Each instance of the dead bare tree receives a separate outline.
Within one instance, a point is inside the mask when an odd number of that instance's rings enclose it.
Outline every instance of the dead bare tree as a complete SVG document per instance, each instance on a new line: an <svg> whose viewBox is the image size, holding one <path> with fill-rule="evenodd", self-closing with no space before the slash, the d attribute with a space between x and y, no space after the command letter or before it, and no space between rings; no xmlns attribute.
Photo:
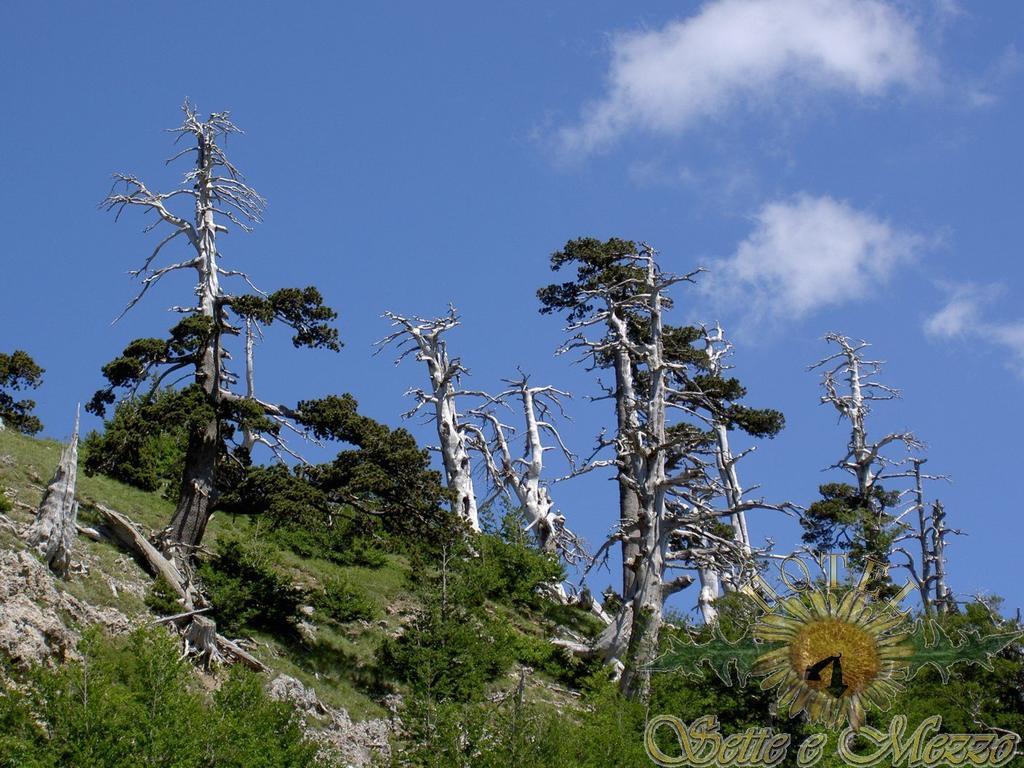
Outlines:
<svg viewBox="0 0 1024 768"><path fill-rule="evenodd" d="M746 511L742 508L743 488L738 478L737 463L748 451L743 452L737 456L733 455L730 445L728 424L721 414L715 413L711 419L711 426L715 440L714 448L715 462L724 496L729 509L736 510L728 516L733 528L735 539L748 555L751 549L751 544L746 518ZM702 328L705 354L708 360L708 370L711 375L720 378L728 367L727 359L733 350L733 346L726 337L720 325L716 325L714 329Z"/></svg>
<svg viewBox="0 0 1024 768"><path fill-rule="evenodd" d="M201 391L206 407L190 431L179 503L162 537L166 547L190 556L201 540L218 493L216 481L218 460L225 454L226 422L234 422L245 436L245 448L261 442L279 459L295 455L280 433L285 429L306 437L300 415L293 409L257 399L253 391L251 350L252 326L280 322L294 329L293 345L339 349L337 331L327 324L337 316L323 302L316 288L283 289L268 295L258 289L244 271L225 268L217 239L233 225L247 232L260 220L266 202L244 179L222 149L229 136L241 133L226 112L213 113L204 121L194 106L185 101L183 124L170 131L189 144L166 162L189 156L193 159L180 186L168 192L153 191L139 177L119 173L102 207L119 215L127 208L138 208L154 217L145 232L159 228L166 233L132 276L141 279L142 287L117 319L123 316L168 274L183 271L195 274L195 304L171 308L186 317L171 330L169 339L139 339L131 343L120 357L103 369L110 386L98 392L87 408L99 415L115 400L114 389L126 388L134 395L143 383L151 382L150 394L177 372ZM245 396L231 391L238 378L229 370L228 340L240 334L239 321L249 330L246 352L248 392ZM186 258L157 268L157 259L170 246L186 245ZM224 289L222 279L240 278L254 293L235 296ZM193 208L189 214L173 211L180 200Z"/></svg>
<svg viewBox="0 0 1024 768"><path fill-rule="evenodd" d="M433 409L428 418L435 423L439 441L438 449L441 455L448 489L453 495L453 512L459 516L475 531L480 531L478 508L473 481L473 471L468 442L467 427L457 407L457 398L462 395L482 395L464 391L459 388L461 376L467 372L458 358L450 359L444 334L461 324L453 306L446 316L430 319L403 316L389 311L384 315L397 330L377 343L378 353L394 342L401 353L395 360L396 366L410 355L427 365L430 389L412 388L406 393L416 398L416 405L402 416L411 419L426 405Z"/></svg>
<svg viewBox="0 0 1024 768"><path fill-rule="evenodd" d="M63 577L67 575L71 560L71 555L77 532L77 521L78 503L75 499L79 432L79 416L76 410L74 429L68 446L63 449L58 465L41 501L34 521L24 534L28 544L36 549L42 558L57 575Z"/></svg>
<svg viewBox="0 0 1024 768"><path fill-rule="evenodd" d="M500 493L515 501L526 517L526 531L532 531L540 550L561 556L567 564L577 565L586 561L587 555L582 540L565 525L565 517L556 510L549 484L544 478L544 454L557 447L571 468L575 463L575 457L567 448L554 423L552 408L562 413L562 399L571 395L552 386L530 386L529 377L523 374L519 379L505 380L508 389L488 398L486 405L472 409L468 413L489 429L489 438L482 428L472 427L472 447L481 454L496 497ZM509 400L516 400L524 423L524 452L522 457L513 457L509 436L515 434L515 428L501 422L494 407L512 409ZM547 435L556 445L546 446L542 435Z"/></svg>
<svg viewBox="0 0 1024 768"><path fill-rule="evenodd" d="M913 501L896 522L902 525L904 532L896 538L895 552L903 555L906 562L899 564L907 570L918 587L919 596L925 613L947 613L955 608L955 601L946 581L946 566L945 549L949 535L962 535L961 530L948 528L945 523L946 514L941 501L936 500L929 505L925 499L923 480L947 479L941 476L923 474L920 467L928 460L921 458L912 459L914 483L912 494ZM917 553L912 553L901 544L907 541L914 541L917 545ZM916 525L903 522L912 515Z"/></svg>
<svg viewBox="0 0 1024 768"><path fill-rule="evenodd" d="M666 291L679 282L692 282L699 271L680 276L664 273L659 268L653 248L644 244L636 255L625 260L630 267L619 285L599 286L584 293L595 309L569 328L574 334L561 351L580 351L585 358L616 356L622 358L620 392L630 412L613 439L599 438L598 449L614 447L616 456L606 459L592 458L578 473L609 466L617 470L618 478L635 493L639 505L635 527L627 531L621 523L608 542L630 537L637 542L637 557L632 564L634 589L625 602L623 612L609 628L607 643L611 655L618 655L625 644L620 688L628 695L645 700L649 693L649 668L656 655L666 598L694 582L689 573L673 577L673 568L719 568L724 551L719 540L706 547L716 514L707 512L694 488L706 487L707 463L694 450L694 431L669 429L669 410L680 409L680 391L673 388L674 381L685 374L685 363L674 361L666 354L664 313L668 302ZM589 339L587 330L612 328L598 339ZM634 318L644 332L634 333L625 318Z"/></svg>
<svg viewBox="0 0 1024 768"><path fill-rule="evenodd" d="M791 502L769 503L763 498L750 498L745 493L756 491L757 485L745 490L739 479L738 464L745 457L755 451L756 445L734 454L730 442L731 432L738 423L745 432L756 437L772 437L780 431L784 423L782 414L771 409L756 409L725 402L721 392L716 393L700 386L700 377L680 381L681 393L676 396L679 406L705 426L712 436L710 452L717 476L709 477L701 495L703 507L708 513L716 510L722 520L727 520L732 528L732 545L738 547L740 556L726 559L731 568L719 573L704 567L698 571L701 587L698 605L705 623L712 623L718 618L714 603L721 591L735 591L752 576L756 560L747 523L747 512L758 509L790 513L797 508ZM736 398L745 392L734 379L726 378L733 347L719 324L712 327L701 326L699 342L703 344L705 359L701 366L706 387L732 390Z"/></svg>
<svg viewBox="0 0 1024 768"><path fill-rule="evenodd" d="M902 444L909 450L921 449L924 445L910 432L889 433L873 443L868 438L866 424L871 402L892 400L900 398L899 390L877 382L873 378L881 371L882 361L864 359L861 353L870 345L863 341L855 344L847 337L830 332L824 339L841 347L840 351L824 358L811 366L809 370L820 368L837 361L836 365L823 371L822 382L825 392L821 397L821 403L830 404L849 422L851 431L848 453L836 466L846 470L856 478L859 492L865 497L877 481L889 478L910 476L907 471L892 472L887 469L906 465L908 459L892 460L883 453L883 449L894 443ZM841 386L836 380L837 375L845 379L846 391L841 391Z"/></svg>
<svg viewBox="0 0 1024 768"><path fill-rule="evenodd" d="M828 333L825 342L839 346L838 351L811 365L808 370L822 369L822 385L825 391L819 402L830 405L849 423L850 435L846 454L833 467L847 472L855 481L853 486L839 485L821 486L825 501L813 503L804 517L805 541L815 544L820 551L834 545L841 529L854 562L862 568L868 560L889 564L898 531L896 516L890 511L902 495L898 491L885 489L883 482L913 476L912 457L893 458L886 452L892 445L902 445L908 452L923 449L922 443L910 432L892 432L874 441L868 437L867 420L873 402L899 399L900 391L875 380L882 367L882 361L865 359L863 352L870 345L864 341L856 343L837 333ZM874 589L887 588L890 583L886 574L879 574L870 585ZM837 505L845 510L843 519L855 519L854 525L840 525L836 512Z"/></svg>

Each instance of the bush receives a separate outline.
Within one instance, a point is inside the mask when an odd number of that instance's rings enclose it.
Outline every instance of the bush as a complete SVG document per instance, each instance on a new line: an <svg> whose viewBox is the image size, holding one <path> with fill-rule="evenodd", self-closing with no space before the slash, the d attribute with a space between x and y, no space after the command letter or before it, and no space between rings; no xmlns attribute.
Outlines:
<svg viewBox="0 0 1024 768"><path fill-rule="evenodd" d="M269 537L278 545L289 549L306 559L318 558L341 565L359 565L369 567L381 567L386 561L386 555L366 537L367 529L374 526L368 521L340 515L338 506L302 472L294 471L283 465L276 464L269 466L251 466L246 468L219 501L218 508L232 514L251 516L267 521L270 532Z"/></svg>
<svg viewBox="0 0 1024 768"><path fill-rule="evenodd" d="M532 543L523 529L523 520L519 514L510 514L505 516L498 532L481 535L476 544L479 551L477 557L470 558L465 562L466 580L473 584L485 596L492 599L533 606L539 605L543 601L539 592L542 586L561 582L564 577L563 569L556 555L540 552Z"/></svg>
<svg viewBox="0 0 1024 768"><path fill-rule="evenodd" d="M275 530L269 536L274 542L289 549L305 559L320 559L342 566L358 566L375 569L384 566L387 562L387 554L365 537L353 534L349 528L339 523L330 527L323 525L284 526Z"/></svg>
<svg viewBox="0 0 1024 768"><path fill-rule="evenodd" d="M313 594L313 605L331 619L337 622L342 623L358 620L372 620L377 614L377 606L366 594L342 579L328 577L321 582L321 589Z"/></svg>
<svg viewBox="0 0 1024 768"><path fill-rule="evenodd" d="M596 683L597 687L588 693L585 711L564 711L542 704L518 701L513 695L501 705L479 704L435 703L421 699L412 699L402 714L410 739L395 753L393 765L426 768L546 768L605 768L609 766L643 768L652 765L643 748L644 708L622 698L612 685Z"/></svg>
<svg viewBox="0 0 1024 768"><path fill-rule="evenodd" d="M6 513L12 510L13 505L9 498L2 492L0 492L0 513Z"/></svg>
<svg viewBox="0 0 1024 768"><path fill-rule="evenodd" d="M521 518L509 514L498 531L466 539L459 537L441 551L441 572L435 571L428 561L413 566L413 574L424 574L419 585L427 610L397 639L384 642L378 655L380 670L409 685L413 693L435 702L467 702L479 699L491 683L517 660L549 671L560 667L557 651L549 643L522 635L494 616L495 612L487 601L538 606L543 602L538 587L562 580L563 571L555 558L533 548L523 532ZM570 669L568 675L572 678L580 670Z"/></svg>
<svg viewBox="0 0 1024 768"><path fill-rule="evenodd" d="M181 390L164 389L157 392L150 398L135 398L122 401L117 406L111 419L105 421L102 433L94 431L88 434L82 442L82 465L87 474L100 473L146 491L162 491L166 497L176 499L179 491L188 436L188 415L194 394L191 389Z"/></svg>
<svg viewBox="0 0 1024 768"><path fill-rule="evenodd" d="M446 610L432 608L422 615L399 638L386 640L379 651L378 660L382 670L409 685L414 693L434 701L451 701L462 702L478 700L486 690L486 686L509 668L515 659L511 632L502 624L487 620L478 613L454 608Z"/></svg>
<svg viewBox="0 0 1024 768"><path fill-rule="evenodd" d="M218 541L216 558L200 564L199 575L214 610L213 614L221 629L230 632L236 632L244 628L263 629L277 634L290 633L300 604L305 600L305 593L273 567L273 551L264 543L255 539L226 538Z"/></svg>
<svg viewBox="0 0 1024 768"><path fill-rule="evenodd" d="M80 646L85 659L53 669L34 669L22 689L0 693L0 766L27 768L55 768L59 766L103 766L107 768L134 768L139 765L181 768L298 768L312 764L316 748L305 740L293 710L287 705L272 701L263 690L259 675L236 668L211 700L196 681L188 664L178 659L177 642L164 630L139 630L126 637L108 638L93 632Z"/></svg>
<svg viewBox="0 0 1024 768"><path fill-rule="evenodd" d="M151 612L161 616L168 616L176 614L182 611L182 605L177 594L164 578L156 578L145 592L144 603Z"/></svg>

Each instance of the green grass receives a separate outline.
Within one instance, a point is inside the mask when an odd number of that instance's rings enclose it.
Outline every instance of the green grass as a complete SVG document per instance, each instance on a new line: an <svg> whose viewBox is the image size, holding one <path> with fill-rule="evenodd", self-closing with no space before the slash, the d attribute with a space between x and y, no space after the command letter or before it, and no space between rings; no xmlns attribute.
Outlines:
<svg viewBox="0 0 1024 768"><path fill-rule="evenodd" d="M354 720L385 717L388 712L374 699L380 692L374 655L386 636L400 630L403 617L420 607L408 584L410 565L404 557L389 554L381 568L345 566L319 559L305 559L285 548L275 547L275 562L292 580L310 589L326 578L341 579L366 593L378 606L377 619L338 624L314 613L315 639L307 640L250 633L257 645L254 654L276 671L292 676L314 689L325 704L346 709ZM59 586L82 601L98 607L114 607L131 617L145 617L149 614L139 594L153 582L143 569L116 546L79 537L75 557L88 563L87 574L73 574ZM58 441L33 439L8 430L0 433L0 490L23 506L15 506L9 516L23 523L29 521L58 462L62 446ZM121 511L149 532L161 529L173 514L173 505L157 493L145 492L102 476L89 477L79 471L77 492L81 501L80 522L86 525L100 522L98 515L88 505L98 503ZM516 631L535 638L550 636L558 622L581 627L592 620L578 609L556 608L562 615L547 615L496 604L489 609ZM260 535L260 522L247 517L216 514L210 520L203 546L214 551L218 537L229 534ZM543 673L531 674L528 697L557 703L565 698L547 686ZM0 546L16 549L24 546L14 535L0 528ZM517 674L510 673L507 679L496 681L496 688L507 689L517 685ZM116 596L110 586L112 580L117 586ZM134 592L120 585L136 585Z"/></svg>
<svg viewBox="0 0 1024 768"><path fill-rule="evenodd" d="M117 586L120 581L142 585L149 583L149 577L131 558L109 544L95 542L80 536L77 541L75 559L84 561L88 568L86 574L74 574L60 583L64 590L81 600L97 607L114 607L129 616L137 616L145 611L142 599L131 591ZM16 504L9 516L23 523L30 521L59 460L63 445L56 440L40 440L6 430L0 433L0 487ZM135 489L104 477L87 477L80 471L78 477L78 495L82 505L79 518L83 525L95 524L99 518L86 506L91 503L100 503L123 512L147 527L156 528L167 522L173 509L170 503L158 496ZM24 545L9 533L3 532L2 544L9 548L20 548ZM109 584L115 582L116 595Z"/></svg>
<svg viewBox="0 0 1024 768"><path fill-rule="evenodd" d="M382 568L343 567L321 560L304 560L287 550L279 550L280 564L297 581L309 587L328 575L344 578L370 595L377 602L385 628L377 622L346 625L318 624L316 639L311 645L296 641L289 643L268 636L253 635L260 645L255 654L275 670L289 675L316 689L322 700L331 705L345 708L354 719L385 716L386 712L367 694L374 652L386 633L398 624L384 609L402 595L409 565L402 558L391 556ZM114 607L129 616L142 616L148 612L140 596L118 586L116 596L109 583L134 583L145 589L152 580L130 557L114 546L78 537L75 558L88 563L87 574L73 574L59 586L82 601L98 607ZM8 430L0 432L0 492L6 492L12 501L36 508L59 460L62 447L59 441L34 439ZM100 522L99 516L87 506L97 502L121 512L150 531L159 530L172 517L173 505L156 493L145 492L102 476L87 477L81 470L78 476L78 495L82 504L79 517L83 526ZM250 519L217 514L211 519L205 544L212 548L219 534L251 531L257 527ZM13 534L0 528L0 546L18 550L25 545ZM32 510L16 504L9 517L24 523L32 520Z"/></svg>
<svg viewBox="0 0 1024 768"><path fill-rule="evenodd" d="M331 578L343 580L363 591L377 606L380 615L373 621L357 621L339 625L314 613L312 620L316 627L316 637L313 641L291 640L260 633L254 637L269 647L269 651L258 654L267 664L315 689L322 700L332 706L345 708L353 719L384 717L387 713L372 697L374 686L374 659L378 647L388 633L396 631L400 625L396 609L410 610L417 606L408 593L409 564L403 556L387 555L385 564L378 568L339 565L322 559L306 559L283 547L274 546L276 565L285 571L293 581L312 590L322 581ZM204 545L214 550L218 538L225 535L261 536L260 522L243 516L216 514L210 519Z"/></svg>
<svg viewBox="0 0 1024 768"><path fill-rule="evenodd" d="M39 440L19 434L11 430L0 431L0 485L15 492L14 500L34 506L38 504L60 458L62 444L54 440ZM168 522L173 511L173 505L158 495L139 490L102 476L89 477L79 470L77 494L83 504L100 503L124 513L140 524L151 529L159 529ZM83 520L90 520L87 510L83 510Z"/></svg>

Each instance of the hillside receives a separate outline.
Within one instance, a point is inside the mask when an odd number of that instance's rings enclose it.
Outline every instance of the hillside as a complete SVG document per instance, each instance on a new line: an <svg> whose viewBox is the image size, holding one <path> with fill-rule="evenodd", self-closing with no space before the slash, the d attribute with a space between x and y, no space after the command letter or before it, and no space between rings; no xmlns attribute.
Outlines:
<svg viewBox="0 0 1024 768"><path fill-rule="evenodd" d="M241 515L214 514L204 544L207 560L225 542L257 542L272 571L307 598L328 593L328 585L345 585L343 610L311 600L300 605L294 619L272 627L244 623L231 636L268 667L264 682L274 695L294 702L326 759L343 759L343 764L360 765L389 754L389 742L403 738L398 717L408 685L388 674L378 661L382 644L398 637L425 609L420 589L415 588L409 555L390 552L375 553L371 563L346 565L301 555L273 540L260 520ZM0 565L6 598L0 609L0 651L19 668L80 658L76 647L95 624L105 633L124 636L178 609L141 565L111 540L79 535L69 578L55 579L26 549L18 534L31 520L62 449L57 441L32 439L9 430L0 432L0 487L11 508L0 520ZM521 601L487 599L484 611L511 634L505 641L520 651L487 686L484 698L499 702L516 693L520 701L545 702L559 709L574 707L578 695L542 668L533 669L523 662L559 654L546 643L564 622L580 633L595 629L593 619L580 610L536 600L531 606ZM123 512L148 534L168 521L173 505L158 493L145 492L107 478L79 473L79 525L102 532L102 517L94 511L97 504ZM228 674L222 665L206 671L196 664L193 673L207 691L219 688Z"/></svg>

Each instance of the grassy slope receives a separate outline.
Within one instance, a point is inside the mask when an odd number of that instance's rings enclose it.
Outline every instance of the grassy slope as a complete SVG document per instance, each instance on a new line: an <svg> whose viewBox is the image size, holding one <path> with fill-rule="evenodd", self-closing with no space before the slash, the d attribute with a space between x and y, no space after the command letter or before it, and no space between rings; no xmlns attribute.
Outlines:
<svg viewBox="0 0 1024 768"><path fill-rule="evenodd" d="M318 560L303 560L289 552L280 552L280 561L298 583L312 584L328 573L346 578L374 597L381 608L381 622L319 627L314 643L284 642L277 638L261 635L254 637L260 644L255 654L272 668L314 686L324 703L345 707L354 719L384 716L385 711L364 692L360 683L384 634L397 628L398 614L387 614L388 605L400 605L407 566L401 558L393 557L380 569L339 566ZM148 613L140 594L152 581L138 565L115 546L78 537L76 558L87 562L88 573L72 575L60 585L71 594L93 605L115 607L133 618ZM61 446L57 441L33 439L8 430L0 432L0 487L16 506L9 516L23 523L32 520L32 509L37 505L59 459ZM116 509L149 530L157 530L169 520L174 506L158 494L145 492L102 476L89 477L80 471L78 481L78 496L81 501L80 522L85 525L98 521L87 505L92 501ZM211 519L205 544L212 546L226 530L242 530L252 525L247 519L216 515ZM9 533L0 529L0 547L17 548L24 546Z"/></svg>
<svg viewBox="0 0 1024 768"><path fill-rule="evenodd" d="M277 551L277 562L296 582L311 586L329 575L343 578L371 595L380 609L377 621L318 624L315 641L286 640L262 634L253 635L260 645L254 653L274 670L293 676L315 689L325 703L346 708L355 720L387 715L371 695L374 653L384 637L399 630L403 619L419 607L407 586L408 564L402 557L391 556L382 568L345 567L321 560L304 559L287 550ZM149 618L142 596L151 580L139 566L116 547L79 537L76 558L88 564L88 573L72 575L61 584L71 594L93 605L115 607L130 616ZM8 430L0 433L0 488L16 505L10 517L28 523L59 458L61 446L57 441L31 439ZM85 525L98 520L87 506L92 501L116 509L149 530L157 530L169 520L174 506L158 494L144 492L102 476L89 477L79 472L78 495L82 503L79 520ZM491 608L522 634L538 638L549 636L554 628L550 621L527 615L509 606L496 605ZM210 522L204 544L211 547L226 532L251 532L256 523L246 518L215 515ZM569 703L538 674L531 676L532 697L555 703ZM0 528L0 547L19 548L24 545ZM587 622L584 615L565 615L566 623ZM512 674L502 688L513 685L518 674ZM559 608L567 614L579 612Z"/></svg>

